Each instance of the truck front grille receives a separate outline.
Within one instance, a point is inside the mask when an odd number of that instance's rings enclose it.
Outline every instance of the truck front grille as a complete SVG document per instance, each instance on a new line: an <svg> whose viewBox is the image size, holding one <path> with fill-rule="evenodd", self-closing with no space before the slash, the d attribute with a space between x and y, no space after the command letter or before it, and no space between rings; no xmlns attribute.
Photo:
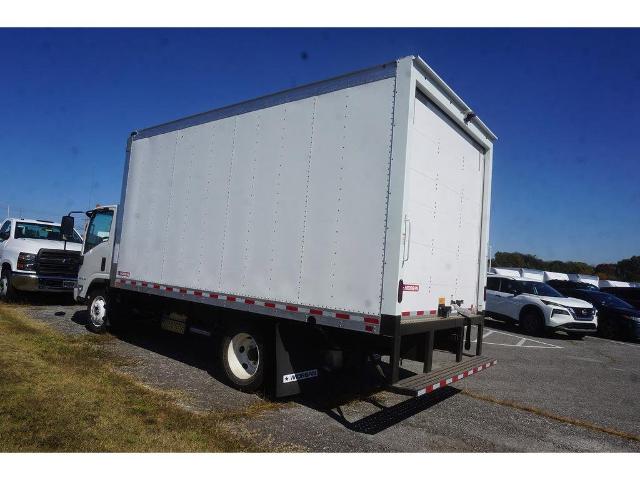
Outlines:
<svg viewBox="0 0 640 480"><path fill-rule="evenodd" d="M41 249L38 254L36 266L36 273L40 276L56 276L68 278L77 278L80 265L80 252L65 250Z"/></svg>

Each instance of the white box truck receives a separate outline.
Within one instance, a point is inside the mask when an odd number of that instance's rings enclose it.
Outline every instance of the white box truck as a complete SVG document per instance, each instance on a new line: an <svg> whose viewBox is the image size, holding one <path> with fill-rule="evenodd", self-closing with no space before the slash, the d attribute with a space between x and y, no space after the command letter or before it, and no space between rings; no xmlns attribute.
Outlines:
<svg viewBox="0 0 640 480"><path fill-rule="evenodd" d="M398 391L417 396L495 364L495 360L481 357L481 333L475 355L462 361L464 329L476 324L482 330L494 134L420 57L406 57L394 62L133 132L129 138L120 205L91 210L76 299L88 302L91 329L121 326L128 310L154 310L164 329L220 336L219 361L224 378L235 387L251 391L274 379L276 396L292 394L320 380L327 371L341 368L353 352L373 358L390 355L386 381ZM431 371L435 331L451 332L457 363L442 371ZM424 361L424 374L411 376L399 367L401 357Z"/></svg>

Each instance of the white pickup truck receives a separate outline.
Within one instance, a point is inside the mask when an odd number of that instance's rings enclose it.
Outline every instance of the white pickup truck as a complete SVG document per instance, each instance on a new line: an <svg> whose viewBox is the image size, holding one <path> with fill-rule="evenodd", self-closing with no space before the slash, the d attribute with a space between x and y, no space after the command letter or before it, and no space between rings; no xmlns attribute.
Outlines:
<svg viewBox="0 0 640 480"><path fill-rule="evenodd" d="M13 299L22 291L57 292L71 292L76 285L82 239L76 230L66 242L62 239L60 224L39 220L10 218L5 220L0 228L0 262L1 266L0 285L0 298L9 300Z"/></svg>

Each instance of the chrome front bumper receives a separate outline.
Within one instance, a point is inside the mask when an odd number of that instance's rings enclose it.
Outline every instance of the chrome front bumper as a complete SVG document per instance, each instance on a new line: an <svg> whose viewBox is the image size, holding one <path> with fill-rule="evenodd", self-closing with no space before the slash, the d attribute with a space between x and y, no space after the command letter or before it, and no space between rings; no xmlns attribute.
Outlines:
<svg viewBox="0 0 640 480"><path fill-rule="evenodd" d="M14 288L20 291L35 292L72 292L77 283L77 279L73 278L57 277L39 276L35 273L31 274L27 273L13 272L11 276L11 281Z"/></svg>

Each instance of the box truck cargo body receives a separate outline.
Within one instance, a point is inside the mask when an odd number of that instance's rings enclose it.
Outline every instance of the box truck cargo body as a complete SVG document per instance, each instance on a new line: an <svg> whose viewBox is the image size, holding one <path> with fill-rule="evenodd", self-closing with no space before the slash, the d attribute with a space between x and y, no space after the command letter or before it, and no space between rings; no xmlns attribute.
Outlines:
<svg viewBox="0 0 640 480"><path fill-rule="evenodd" d="M493 141L497 138L427 64L418 57L408 57L384 65L142 130L130 136L120 205L117 214L110 283L111 289L198 303L285 320L391 338L443 328L459 328L469 322L481 323L484 299ZM401 345L390 346L397 360Z"/></svg>

